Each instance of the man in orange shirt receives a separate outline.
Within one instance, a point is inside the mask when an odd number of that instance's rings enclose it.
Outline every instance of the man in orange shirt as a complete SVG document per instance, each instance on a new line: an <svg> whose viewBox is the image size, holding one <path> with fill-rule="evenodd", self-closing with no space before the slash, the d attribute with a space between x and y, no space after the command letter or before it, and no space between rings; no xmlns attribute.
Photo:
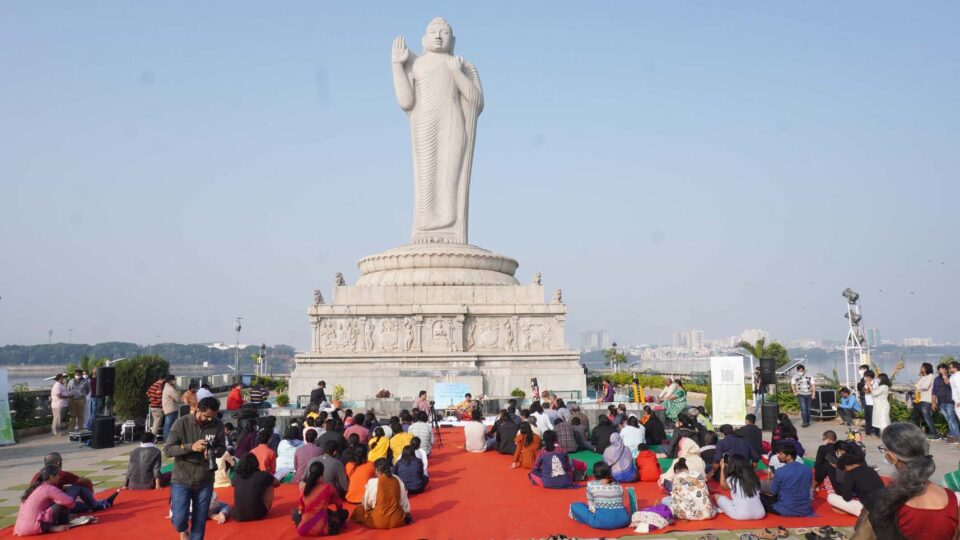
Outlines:
<svg viewBox="0 0 960 540"><path fill-rule="evenodd" d="M260 470L272 474L276 474L276 464L277 454L268 446L271 438L271 433L267 430L261 430L258 434L257 438L258 446L251 450L251 454L255 455L259 462Z"/></svg>
<svg viewBox="0 0 960 540"><path fill-rule="evenodd" d="M235 383L233 388L228 395L227 400L227 410L239 410L244 403L241 389L243 385L239 382Z"/></svg>

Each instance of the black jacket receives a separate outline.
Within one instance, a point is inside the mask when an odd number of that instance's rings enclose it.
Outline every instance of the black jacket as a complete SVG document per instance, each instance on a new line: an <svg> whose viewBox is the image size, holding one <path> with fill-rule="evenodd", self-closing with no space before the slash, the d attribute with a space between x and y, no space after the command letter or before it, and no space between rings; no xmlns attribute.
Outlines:
<svg viewBox="0 0 960 540"><path fill-rule="evenodd" d="M735 430L734 434L746 441L755 452L759 455L763 455L763 448L762 444L763 434L761 428L753 424L747 424Z"/></svg>
<svg viewBox="0 0 960 540"><path fill-rule="evenodd" d="M215 419L201 426L197 423L194 413L180 418L173 424L164 449L164 455L169 458L174 458L174 467L172 475L172 481L186 486L191 489L199 489L208 485L212 486L214 481L214 470L209 467L208 460L204 453L192 450L192 446L196 441L204 439L209 436L213 437L210 449L216 457L222 456L226 449L223 424L219 419Z"/></svg>

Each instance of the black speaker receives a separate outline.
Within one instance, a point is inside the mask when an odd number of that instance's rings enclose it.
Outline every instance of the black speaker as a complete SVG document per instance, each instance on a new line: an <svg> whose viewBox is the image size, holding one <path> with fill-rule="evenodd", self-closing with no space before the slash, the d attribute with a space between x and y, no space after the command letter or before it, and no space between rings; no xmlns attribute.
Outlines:
<svg viewBox="0 0 960 540"><path fill-rule="evenodd" d="M115 390L115 367L111 366L102 366L97 369L96 390L93 397L113 397Z"/></svg>
<svg viewBox="0 0 960 540"><path fill-rule="evenodd" d="M94 419L93 426L93 430L91 442L91 447L95 449L110 448L114 447L114 438L115 420L113 416L99 416Z"/></svg>
<svg viewBox="0 0 960 540"><path fill-rule="evenodd" d="M760 368L761 380L763 385L777 384L775 361L773 358L760 358Z"/></svg>
<svg viewBox="0 0 960 540"><path fill-rule="evenodd" d="M762 421L762 429L765 431L773 431L776 426L779 413L779 405L775 402L764 402L761 407Z"/></svg>

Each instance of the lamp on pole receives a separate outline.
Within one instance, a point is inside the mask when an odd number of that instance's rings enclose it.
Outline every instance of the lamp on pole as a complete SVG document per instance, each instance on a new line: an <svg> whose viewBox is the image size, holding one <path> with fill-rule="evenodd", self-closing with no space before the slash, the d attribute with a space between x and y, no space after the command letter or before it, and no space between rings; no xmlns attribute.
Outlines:
<svg viewBox="0 0 960 540"><path fill-rule="evenodd" d="M237 336L236 344L235 365L235 372L236 382L241 382L240 369L240 334L242 327L241 321L243 317L237 317L235 320L235 329Z"/></svg>
<svg viewBox="0 0 960 540"><path fill-rule="evenodd" d="M262 376L266 376L266 371L264 363L265 359L266 346L265 344L261 344L259 356L258 361L258 375Z"/></svg>

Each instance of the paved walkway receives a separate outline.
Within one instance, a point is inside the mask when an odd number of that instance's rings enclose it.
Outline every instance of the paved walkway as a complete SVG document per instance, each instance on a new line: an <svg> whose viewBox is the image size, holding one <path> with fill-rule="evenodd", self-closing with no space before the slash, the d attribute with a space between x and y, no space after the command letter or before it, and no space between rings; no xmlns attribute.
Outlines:
<svg viewBox="0 0 960 540"><path fill-rule="evenodd" d="M49 452L58 452L63 456L64 470L89 478L95 483L95 489L99 491L118 488L123 484L129 453L139 444L127 443L112 448L95 450L76 442L70 442L66 436L55 437L47 434L26 438L14 445L0 448L0 527L6 527L14 523L21 496L33 475L41 468L44 455Z"/></svg>

